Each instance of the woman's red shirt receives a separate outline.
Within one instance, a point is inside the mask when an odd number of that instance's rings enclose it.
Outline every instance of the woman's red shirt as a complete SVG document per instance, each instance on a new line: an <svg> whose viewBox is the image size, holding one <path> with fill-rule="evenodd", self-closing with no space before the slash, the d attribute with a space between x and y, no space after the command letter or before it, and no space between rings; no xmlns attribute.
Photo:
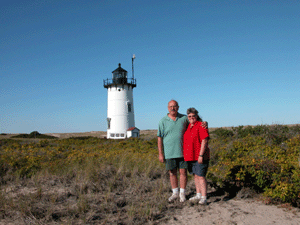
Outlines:
<svg viewBox="0 0 300 225"><path fill-rule="evenodd" d="M208 129L201 126L202 122L198 121L196 121L192 127L190 123L189 125L185 133L184 132L183 146L183 150L184 160L187 161L197 161L200 153L201 145L202 140L208 137L209 137ZM204 154L204 160L208 160L210 157L210 152L208 147L207 147Z"/></svg>

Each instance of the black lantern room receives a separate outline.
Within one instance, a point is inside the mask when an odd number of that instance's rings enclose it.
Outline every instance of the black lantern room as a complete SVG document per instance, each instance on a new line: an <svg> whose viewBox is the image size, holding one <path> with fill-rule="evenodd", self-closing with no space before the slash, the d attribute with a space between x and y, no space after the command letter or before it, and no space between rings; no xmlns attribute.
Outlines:
<svg viewBox="0 0 300 225"><path fill-rule="evenodd" d="M127 71L121 67L121 63L119 63L119 67L113 71L112 72L112 79L108 79L104 80L104 87L107 88L108 88L112 86L125 85L131 86L132 88L136 87L136 79L132 78L128 78L127 75Z"/></svg>

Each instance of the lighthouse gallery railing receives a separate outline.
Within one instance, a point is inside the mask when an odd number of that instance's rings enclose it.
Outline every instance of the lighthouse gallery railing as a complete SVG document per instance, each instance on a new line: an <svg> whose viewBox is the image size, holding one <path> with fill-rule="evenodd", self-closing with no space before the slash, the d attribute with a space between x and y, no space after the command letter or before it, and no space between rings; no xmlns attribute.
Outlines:
<svg viewBox="0 0 300 225"><path fill-rule="evenodd" d="M107 88L108 86L119 85L117 84L125 85L129 85L133 87L136 87L136 79L132 78L117 78L113 79L104 79L103 82L104 87Z"/></svg>

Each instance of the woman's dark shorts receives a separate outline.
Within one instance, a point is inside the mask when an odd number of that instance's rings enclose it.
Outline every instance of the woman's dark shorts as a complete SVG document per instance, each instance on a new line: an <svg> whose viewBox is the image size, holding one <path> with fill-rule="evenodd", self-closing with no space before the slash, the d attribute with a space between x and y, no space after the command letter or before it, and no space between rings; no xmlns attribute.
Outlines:
<svg viewBox="0 0 300 225"><path fill-rule="evenodd" d="M166 170L171 170L179 168L180 169L187 169L188 167L188 165L186 161L184 161L184 158L173 158L169 159L166 159Z"/></svg>
<svg viewBox="0 0 300 225"><path fill-rule="evenodd" d="M209 164L209 161L205 161L203 164L199 164L198 161L189 161L188 164L188 170L190 174L195 174L202 177L205 177L207 173Z"/></svg>

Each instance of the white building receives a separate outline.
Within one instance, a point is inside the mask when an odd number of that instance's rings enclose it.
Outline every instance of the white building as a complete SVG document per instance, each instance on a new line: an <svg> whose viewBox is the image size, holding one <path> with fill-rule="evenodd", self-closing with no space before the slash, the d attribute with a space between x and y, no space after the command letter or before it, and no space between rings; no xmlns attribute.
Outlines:
<svg viewBox="0 0 300 225"><path fill-rule="evenodd" d="M127 132L127 138L132 137L139 137L139 132L140 130L139 129L135 127L132 127L128 129Z"/></svg>
<svg viewBox="0 0 300 225"><path fill-rule="evenodd" d="M123 139L129 137L139 137L139 129L135 128L134 114L133 99L133 88L136 87L136 79L132 78L127 78L127 71L122 68L119 62L119 67L112 72L112 79L108 79L104 80L104 87L107 88L108 93L107 114L107 121L108 125L107 132L107 139Z"/></svg>

